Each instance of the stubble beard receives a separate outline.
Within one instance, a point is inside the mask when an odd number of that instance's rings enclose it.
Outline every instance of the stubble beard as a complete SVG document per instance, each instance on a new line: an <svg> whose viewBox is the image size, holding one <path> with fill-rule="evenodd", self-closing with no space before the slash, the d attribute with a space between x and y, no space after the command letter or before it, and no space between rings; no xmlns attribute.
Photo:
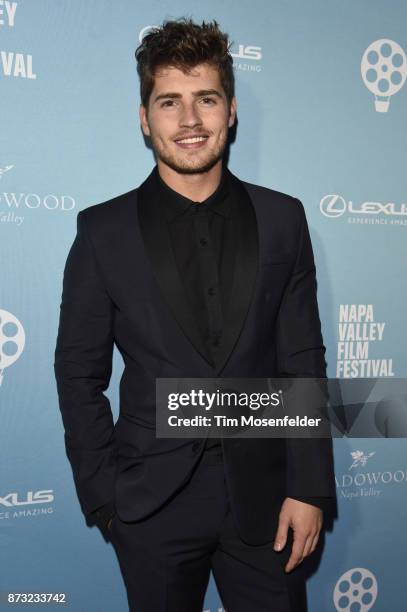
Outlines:
<svg viewBox="0 0 407 612"><path fill-rule="evenodd" d="M213 168L223 156L227 142L227 138L225 137L219 142L217 147L209 152L205 155L206 159L184 159L180 156L179 158L162 146L160 141L151 135L151 142L156 158L176 172L180 174L197 174L207 172Z"/></svg>

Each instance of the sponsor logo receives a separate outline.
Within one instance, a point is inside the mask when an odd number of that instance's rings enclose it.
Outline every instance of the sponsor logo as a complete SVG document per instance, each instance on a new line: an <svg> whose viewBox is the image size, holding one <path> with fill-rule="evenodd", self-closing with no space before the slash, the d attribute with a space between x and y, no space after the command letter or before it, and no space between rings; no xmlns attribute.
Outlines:
<svg viewBox="0 0 407 612"><path fill-rule="evenodd" d="M2 384L4 376L3 374L4 370L14 364L21 355L23 351L25 343L25 334L23 326L19 320L10 312L0 309L0 388Z"/></svg>
<svg viewBox="0 0 407 612"><path fill-rule="evenodd" d="M351 454L353 461L349 468L349 470L356 468L360 466L364 466L368 463L367 462L375 453L374 451L366 454L362 451L352 451Z"/></svg>
<svg viewBox="0 0 407 612"><path fill-rule="evenodd" d="M386 323L375 321L373 304L340 304L339 313L336 378L394 377L393 358L386 358L372 359L370 353L371 344L383 342Z"/></svg>
<svg viewBox="0 0 407 612"><path fill-rule="evenodd" d="M0 50L0 70L5 77L11 77L35 80L37 76L33 69L33 59L32 55L26 55L9 51Z"/></svg>
<svg viewBox="0 0 407 612"><path fill-rule="evenodd" d="M335 586L333 594L333 602L338 612L351 612L354 610L361 612L366 612L371 609L377 599L378 591L378 584L375 576L369 569L358 567L350 569L342 574L339 578Z"/></svg>
<svg viewBox="0 0 407 612"><path fill-rule="evenodd" d="M358 468L364 468L376 453L372 452L366 454L359 450L351 453L352 461L347 472L335 476L338 498L348 499L349 500L365 498L375 498L382 497L385 491L385 487L391 487L407 483L407 469L403 468L392 470L358 470Z"/></svg>
<svg viewBox="0 0 407 612"><path fill-rule="evenodd" d="M20 226L24 221L25 217L20 213L24 211L43 209L51 211L59 211L66 212L74 209L76 205L74 198L68 195L27 193L19 192L4 191L0 193L0 223L14 223ZM8 173L14 168L13 164L0 167L0 180L5 180L9 175Z"/></svg>
<svg viewBox="0 0 407 612"><path fill-rule="evenodd" d="M7 165L9 166L1 167L0 168L0 181L2 177L2 176L12 169L15 166L11 165Z"/></svg>
<svg viewBox="0 0 407 612"><path fill-rule="evenodd" d="M53 489L45 490L28 491L21 495L16 492L9 493L0 497L0 520L9 519L18 519L36 517L42 515L48 515L53 513L53 505L49 505L55 500Z"/></svg>
<svg viewBox="0 0 407 612"><path fill-rule="evenodd" d="M0 497L0 506L9 508L22 506L36 504L43 504L52 502L54 499L53 490L40 490L38 491L27 491L24 498L19 496L17 492L13 492L8 494L4 497Z"/></svg>
<svg viewBox="0 0 407 612"><path fill-rule="evenodd" d="M6 0L0 0L0 28L5 26L8 27L14 27L15 23L15 16L17 8L17 2L10 1Z"/></svg>
<svg viewBox="0 0 407 612"><path fill-rule="evenodd" d="M239 44L237 52L230 52L233 58L242 59L257 61L260 61L262 58L262 51L261 47L248 45Z"/></svg>
<svg viewBox="0 0 407 612"><path fill-rule="evenodd" d="M239 43L234 47L235 51L229 51L234 59L233 68L236 70L250 72L261 72L262 49L260 46L250 45L246 45Z"/></svg>
<svg viewBox="0 0 407 612"><path fill-rule="evenodd" d="M407 204L403 203L366 201L356 205L352 200L347 200L339 194L329 194L322 197L319 205L320 211L325 217L332 218L337 218L345 216L350 223L359 223L403 225L407 225Z"/></svg>
<svg viewBox="0 0 407 612"><path fill-rule="evenodd" d="M365 51L362 57L361 64L361 73L364 84L375 97L375 108L376 112L384 113L388 112L390 105L390 98L398 92L404 85L407 75L407 60L405 52L398 43L390 39L379 39L370 44Z"/></svg>

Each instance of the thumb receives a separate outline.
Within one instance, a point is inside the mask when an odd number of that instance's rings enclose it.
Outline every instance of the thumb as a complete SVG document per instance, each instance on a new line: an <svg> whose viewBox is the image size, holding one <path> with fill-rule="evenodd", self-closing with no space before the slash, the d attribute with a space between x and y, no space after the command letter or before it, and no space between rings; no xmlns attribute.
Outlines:
<svg viewBox="0 0 407 612"><path fill-rule="evenodd" d="M278 527L275 538L273 547L275 551L281 551L284 547L286 545L288 528L289 526L288 520L280 517Z"/></svg>

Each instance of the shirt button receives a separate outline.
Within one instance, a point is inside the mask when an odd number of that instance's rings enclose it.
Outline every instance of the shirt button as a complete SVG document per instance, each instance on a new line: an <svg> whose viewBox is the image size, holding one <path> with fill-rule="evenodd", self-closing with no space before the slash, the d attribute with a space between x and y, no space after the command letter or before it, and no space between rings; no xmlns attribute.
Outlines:
<svg viewBox="0 0 407 612"><path fill-rule="evenodd" d="M205 238L200 238L200 243L203 247L204 246L207 244L207 239Z"/></svg>
<svg viewBox="0 0 407 612"><path fill-rule="evenodd" d="M215 294L215 289L212 287L211 286L208 290L208 294L211 295L211 296Z"/></svg>

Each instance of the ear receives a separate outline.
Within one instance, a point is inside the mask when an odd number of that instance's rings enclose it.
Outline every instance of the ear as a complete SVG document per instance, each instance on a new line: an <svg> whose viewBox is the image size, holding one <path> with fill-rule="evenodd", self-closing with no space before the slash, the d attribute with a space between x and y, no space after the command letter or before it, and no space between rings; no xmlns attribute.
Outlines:
<svg viewBox="0 0 407 612"><path fill-rule="evenodd" d="M237 103L236 98L234 95L231 101L229 117L228 124L228 126L231 127L234 125L236 116L237 108Z"/></svg>
<svg viewBox="0 0 407 612"><path fill-rule="evenodd" d="M148 123L147 114L147 110L143 104L140 104L139 111L139 113L140 121L143 132L145 136L150 136L150 129Z"/></svg>

